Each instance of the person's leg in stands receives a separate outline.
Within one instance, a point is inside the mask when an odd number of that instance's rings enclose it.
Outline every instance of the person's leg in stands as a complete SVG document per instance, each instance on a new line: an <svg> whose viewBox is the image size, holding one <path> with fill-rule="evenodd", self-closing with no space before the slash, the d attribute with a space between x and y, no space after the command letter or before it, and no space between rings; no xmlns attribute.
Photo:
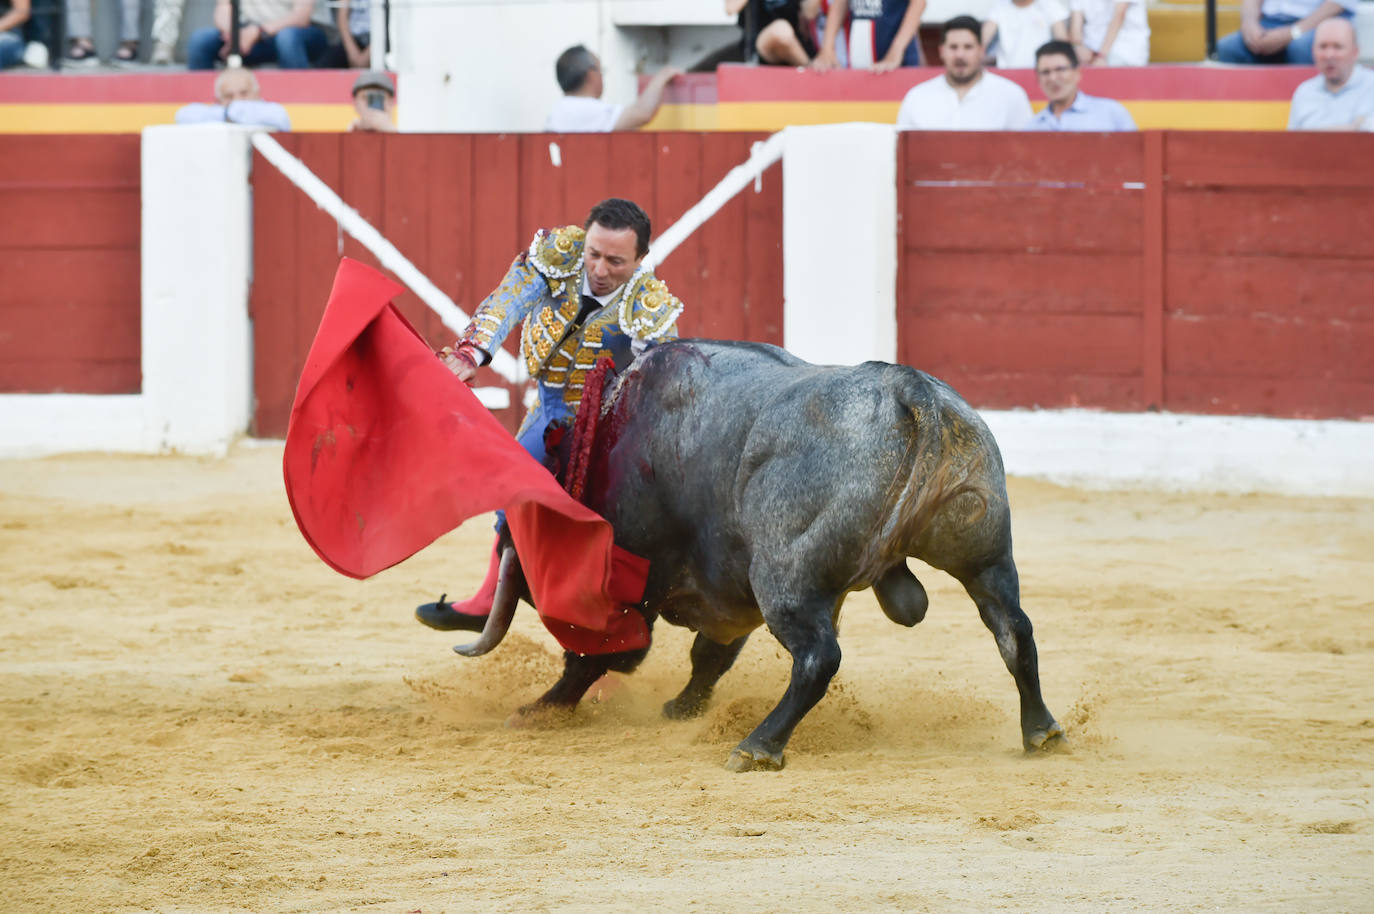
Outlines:
<svg viewBox="0 0 1374 914"><path fill-rule="evenodd" d="M186 0L155 0L151 36L154 43L150 62L156 64L172 64L176 44L180 34L181 22Z"/></svg>
<svg viewBox="0 0 1374 914"><path fill-rule="evenodd" d="M189 70L209 70L214 68L221 48L224 42L217 28L212 27L195 30L189 37L187 43L187 65Z"/></svg>
<svg viewBox="0 0 1374 914"><path fill-rule="evenodd" d="M139 0L121 0L120 43L114 55L114 61L119 62L133 62L137 60L139 48L139 27L140 5Z"/></svg>
<svg viewBox="0 0 1374 914"><path fill-rule="evenodd" d="M300 28L292 27L282 29L274 38L277 60L282 69L311 69L313 60L324 53L327 40L323 31L317 26L312 25Z"/></svg>
<svg viewBox="0 0 1374 914"><path fill-rule="evenodd" d="M91 38L92 32L90 0L66 0L66 31L69 41L66 57L69 62L96 62L96 53Z"/></svg>
<svg viewBox="0 0 1374 914"><path fill-rule="evenodd" d="M22 26L0 33L0 69L5 69L14 66L19 63L22 58L24 50L24 42L22 36Z"/></svg>
<svg viewBox="0 0 1374 914"><path fill-rule="evenodd" d="M1258 64L1285 63L1287 56L1286 51L1268 55L1257 55L1246 45L1240 32L1238 31L1222 37L1217 43L1217 61L1229 63ZM1265 30L1282 27L1289 27L1296 19L1278 19L1267 16L1261 16L1260 25Z"/></svg>

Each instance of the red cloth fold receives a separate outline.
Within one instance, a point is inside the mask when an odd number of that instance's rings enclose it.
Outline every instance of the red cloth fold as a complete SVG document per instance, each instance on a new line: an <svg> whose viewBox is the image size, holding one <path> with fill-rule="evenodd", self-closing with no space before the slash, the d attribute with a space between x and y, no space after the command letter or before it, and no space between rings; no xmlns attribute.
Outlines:
<svg viewBox="0 0 1374 914"><path fill-rule="evenodd" d="M343 574L364 579L407 558L470 517L503 508L540 618L565 648L581 653L606 653L647 647L650 633L642 616L630 606L642 598L649 562L614 545L610 523L569 496L546 469L535 461L441 362L391 302L403 288L364 264L344 258L300 379L288 427L283 464L286 491L300 531L323 561Z"/></svg>

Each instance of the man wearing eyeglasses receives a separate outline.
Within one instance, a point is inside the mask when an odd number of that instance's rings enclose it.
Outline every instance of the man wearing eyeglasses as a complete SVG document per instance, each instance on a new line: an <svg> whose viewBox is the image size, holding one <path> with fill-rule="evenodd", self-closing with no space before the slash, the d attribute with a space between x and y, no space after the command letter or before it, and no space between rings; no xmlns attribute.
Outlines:
<svg viewBox="0 0 1374 914"><path fill-rule="evenodd" d="M1036 71L1039 84L1049 104L1031 119L1025 129L1043 131L1075 131L1098 132L1135 131L1136 126L1128 111L1118 101L1092 96L1079 90L1080 74L1078 59L1072 43L1056 40L1045 43L1036 51Z"/></svg>

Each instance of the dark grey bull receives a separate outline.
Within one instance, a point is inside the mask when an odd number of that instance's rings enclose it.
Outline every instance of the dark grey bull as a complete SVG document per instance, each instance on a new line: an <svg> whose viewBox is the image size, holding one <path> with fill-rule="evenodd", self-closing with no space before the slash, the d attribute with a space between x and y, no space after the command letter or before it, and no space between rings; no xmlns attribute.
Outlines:
<svg viewBox="0 0 1374 914"><path fill-rule="evenodd" d="M751 632L764 623L793 658L790 684L778 705L733 751L726 766L733 770L780 769L792 730L824 694L841 661L835 626L845 594L872 586L887 617L911 627L927 614L928 595L905 561L916 557L960 580L976 605L1019 689L1023 745L1028 752L1060 742L1065 733L1042 701L1032 626L1020 605L1003 468L996 442L976 412L946 383L905 366L871 362L855 367L815 367L771 345L683 340L660 345L634 364L609 393L602 413L616 437L604 467L603 495L590 505L611 521L619 545L652 561L641 612L696 631L689 682L663 709L670 719L700 715L719 679L731 667ZM564 676L529 709L573 706L607 670L631 671L648 651L607 655L566 654ZM503 635L523 583L512 577L510 561L482 639L463 653L488 651ZM438 629L478 628L484 618L458 615L442 602L419 607L420 620Z"/></svg>

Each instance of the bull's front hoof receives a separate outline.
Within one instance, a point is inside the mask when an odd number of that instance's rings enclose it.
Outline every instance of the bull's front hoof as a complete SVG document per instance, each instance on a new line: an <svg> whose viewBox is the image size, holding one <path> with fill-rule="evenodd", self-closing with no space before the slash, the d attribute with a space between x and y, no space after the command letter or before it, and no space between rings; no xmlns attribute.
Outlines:
<svg viewBox="0 0 1374 914"><path fill-rule="evenodd" d="M575 716L575 707L563 705L541 704L536 702L521 707L506 720L506 727L512 729L545 730L558 729L571 725Z"/></svg>
<svg viewBox="0 0 1374 914"><path fill-rule="evenodd" d="M699 717L703 712L707 703L703 700L697 700L680 696L664 703L662 710L664 717L674 720L686 720Z"/></svg>
<svg viewBox="0 0 1374 914"><path fill-rule="evenodd" d="M784 767L785 761L782 753L773 754L760 750L751 750L737 747L732 752L725 766L729 770L736 773L759 770L766 771L778 771Z"/></svg>
<svg viewBox="0 0 1374 914"><path fill-rule="evenodd" d="M1070 749L1066 731L1057 721L1051 721L1050 725L1046 727L1027 732L1024 736L1023 743L1024 748L1027 753L1060 751L1066 751Z"/></svg>

